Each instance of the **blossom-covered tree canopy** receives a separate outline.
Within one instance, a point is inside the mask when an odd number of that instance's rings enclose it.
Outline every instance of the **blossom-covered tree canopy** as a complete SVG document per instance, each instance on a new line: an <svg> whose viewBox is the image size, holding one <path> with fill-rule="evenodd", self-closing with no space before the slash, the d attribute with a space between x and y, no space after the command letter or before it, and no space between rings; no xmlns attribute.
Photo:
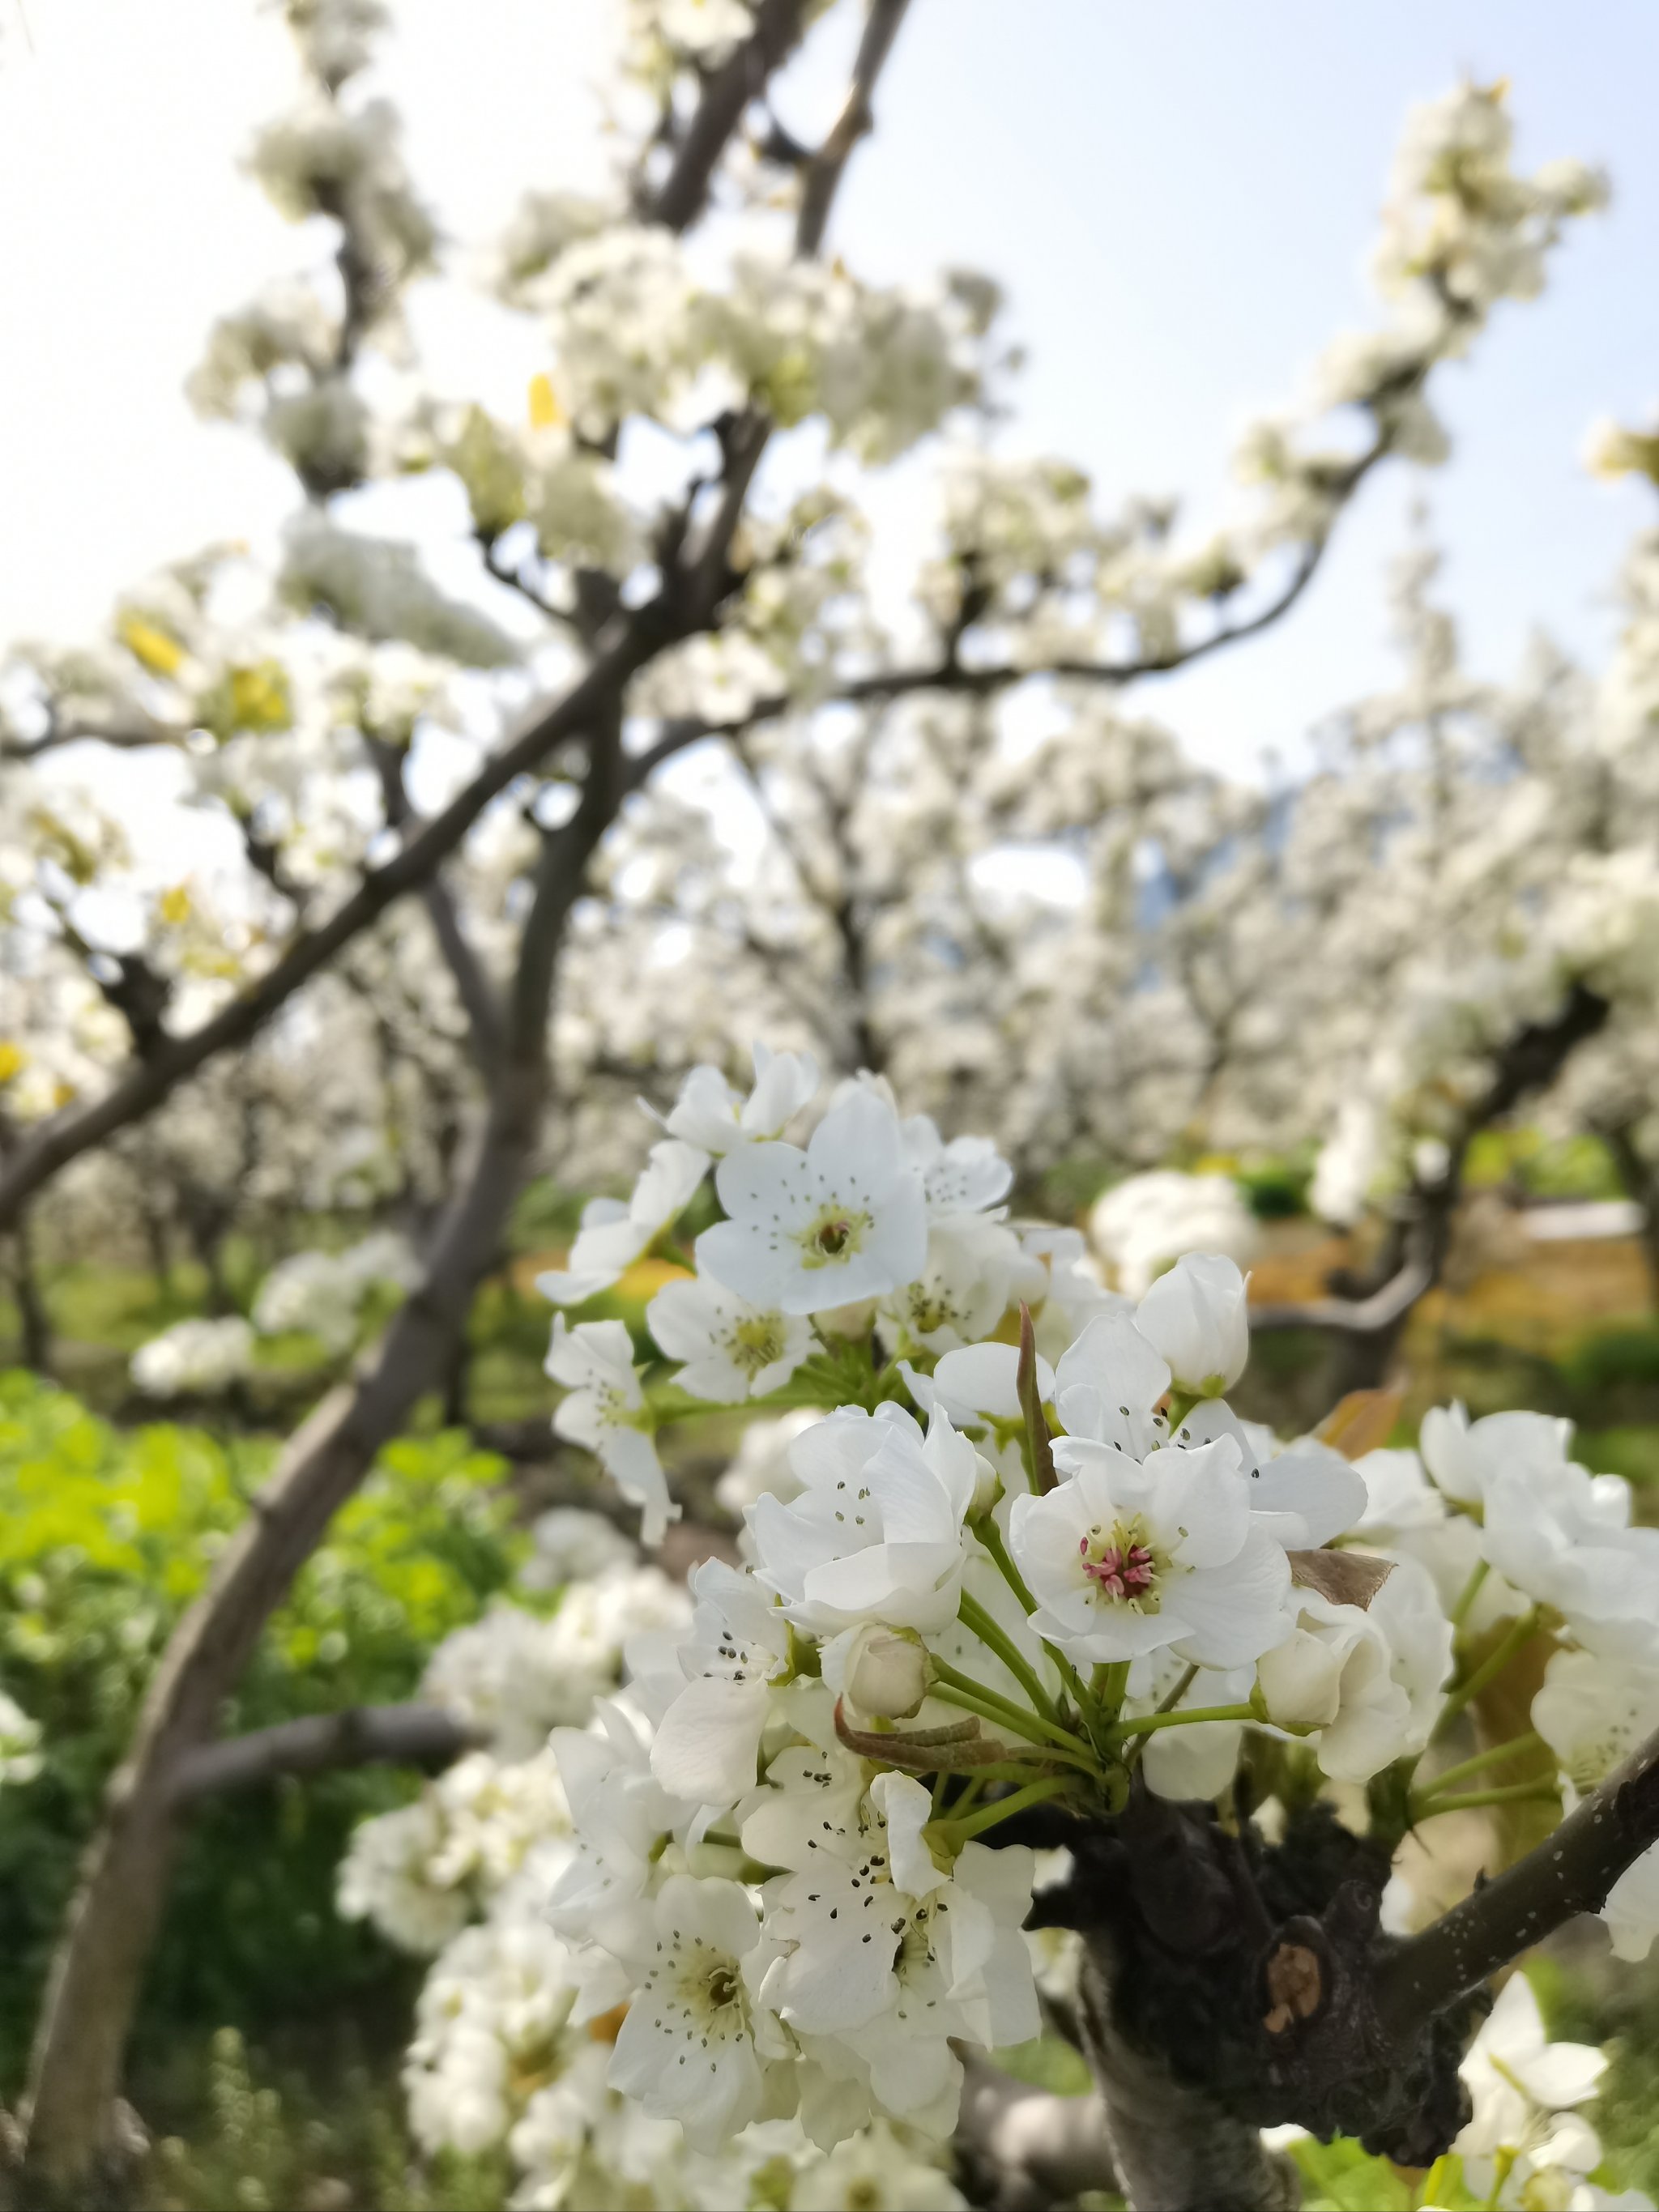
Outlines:
<svg viewBox="0 0 1659 2212"><path fill-rule="evenodd" d="M1397 569L1398 688L1333 712L1306 774L1274 788L1199 769L1136 690L1292 617L1367 481L1447 459L1438 388L1535 295L1607 186L1578 161L1518 167L1507 88L1467 81L1410 112L1382 205L1370 319L1328 343L1295 397L1237 440L1232 496L1203 523L1020 443L1018 366L992 276L961 268L872 283L835 251L836 193L870 129L908 0L628 0L608 177L580 193L544 179L494 240L441 236L380 81L380 0L286 0L296 85L247 161L297 237L295 271L215 323L188 391L292 471L295 508L275 542L205 547L128 590L94 640L16 642L0 674L0 1207L26 1332L44 1333L33 1240L187 1236L208 1299L132 1352L132 1389L152 1401L239 1403L267 1340L304 1328L332 1376L173 1632L110 1789L46 1997L19 2147L43 2191L83 2193L108 2174L124 2051L185 1817L218 1752L264 1771L418 1749L436 1778L356 1832L338 1905L429 1963L404 2078L422 2147L506 2157L520 2206L1028 2203L1117 2183L1133 2206L1283 2203L1282 2130L1344 2136L1425 2176L1416 2203L1609 2203L1588 2121L1596 2054L1547 2038L1526 1982L1488 1983L1577 1911L1635 1960L1659 1933L1659 1537L1545 1413L1437 1408L1402 1448L1386 1391L1348 1391L1312 1432L1285 1438L1230 1405L1257 1332L1309 1321L1347 1340L1375 1384L1412 1305L1441 1275L1470 1146L1518 1105L1604 1138L1659 1241L1659 1138L1653 1127L1659 535L1632 547L1608 665L1587 672L1544 645L1504 684L1466 671L1425 533ZM547 1514L523 1586L434 1652L421 1702L276 1741L216 1741L263 1629L374 1465L435 1391L464 1423L470 1332L526 1189L544 1173L589 1196L567 1250L539 1269L553 1435L615 1485L620 1515ZM1322 1218L1376 1228L1371 1272L1290 1313L1247 1305L1255 1228L1230 1180L1182 1171L1208 1150L1304 1152ZM540 362L510 420L420 360L416 288L471 275ZM1542 1841L1438 1918L1394 1869L1408 1835L1492 1803L1534 1808ZM1097 2090L1082 2123L1017 2108L996 2057L1063 2031L1085 2052ZM850 19L845 100L822 133L793 121L786 65L831 13ZM924 553L902 591L872 554L885 472L902 463L929 517ZM708 1416L733 1540L687 1528L677 1443ZM1042 1174L1081 1152L1115 1176L1091 1229L1031 1218ZM1486 1692L1524 1658L1529 1728L1471 1735ZM38 1724L0 1697L0 1783L36 1771ZM100 769L118 751L151 779L150 829L124 820ZM1597 465L1659 478L1652 437L1599 431ZM258 1231L268 1263L239 1300L226 1255Z"/></svg>

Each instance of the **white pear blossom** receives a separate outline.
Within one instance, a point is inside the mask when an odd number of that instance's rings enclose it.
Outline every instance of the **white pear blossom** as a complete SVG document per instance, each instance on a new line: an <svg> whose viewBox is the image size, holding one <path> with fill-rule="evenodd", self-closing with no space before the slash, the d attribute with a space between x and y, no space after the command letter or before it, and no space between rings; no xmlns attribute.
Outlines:
<svg viewBox="0 0 1659 2212"><path fill-rule="evenodd" d="M1583 1650L1559 1650L1552 1656L1530 1712L1534 1727L1553 1750L1563 1776L1569 1804L1607 1780L1659 1727L1659 1665L1641 1663ZM1634 1963L1645 1960L1659 1931L1659 1845L1643 1853L1615 1881L1600 1909L1617 1957Z"/></svg>
<svg viewBox="0 0 1659 2212"><path fill-rule="evenodd" d="M856 1714L890 1720L911 1718L918 1712L927 1695L929 1678L927 1648L915 1632L890 1629L867 1622L833 1639L822 1650L823 1677L833 1693L844 1694Z"/></svg>
<svg viewBox="0 0 1659 2212"><path fill-rule="evenodd" d="M746 1145L777 1139L789 1122L811 1103L820 1080L817 1063L811 1054L775 1053L760 1042L753 1046L755 1082L746 1098L731 1086L715 1067L696 1066L686 1076L674 1106L664 1121L670 1135L719 1159Z"/></svg>
<svg viewBox="0 0 1659 2212"><path fill-rule="evenodd" d="M1142 1296L1163 1268L1190 1252L1219 1253L1242 1263L1253 1256L1259 1244L1258 1231L1231 1177L1218 1175L1192 1176L1162 1169L1116 1184L1097 1200L1088 1220L1091 1241L1114 1271L1119 1289L1133 1297Z"/></svg>
<svg viewBox="0 0 1659 2212"><path fill-rule="evenodd" d="M714 1486L717 1502L728 1512L740 1518L763 1495L774 1494L785 1503L799 1495L802 1485L791 1463L791 1450L796 1438L824 1417L817 1408L801 1407L777 1417L756 1419L750 1423L731 1462Z"/></svg>
<svg viewBox="0 0 1659 2212"><path fill-rule="evenodd" d="M1571 1437L1571 1423L1527 1412L1500 1412L1471 1422L1461 1401L1446 1407L1430 1407L1420 1426L1419 1447L1425 1467L1442 1494L1462 1504L1480 1504L1499 1474L1520 1468L1533 1469L1547 1478L1567 1465Z"/></svg>
<svg viewBox="0 0 1659 2212"><path fill-rule="evenodd" d="M1219 1400L1206 1400L1193 1408L1175 1437L1178 1445L1200 1445L1224 1436L1237 1444L1241 1470L1249 1485L1249 1506L1261 1527L1288 1549L1316 1549L1360 1526L1369 1493L1358 1468L1316 1437L1304 1437L1286 1443L1257 1425L1243 1422Z"/></svg>
<svg viewBox="0 0 1659 2212"><path fill-rule="evenodd" d="M568 1389L554 1416L554 1432L594 1452L628 1498L642 1507L641 1540L649 1547L660 1543L669 1522L679 1517L680 1509L669 1498L626 1328L619 1320L583 1323L569 1328L561 1314L556 1316L545 1371Z"/></svg>
<svg viewBox="0 0 1659 2212"><path fill-rule="evenodd" d="M641 1939L641 1984L618 2033L608 2076L611 2085L638 2099L647 2112L678 2120L693 2147L712 2149L763 2112L768 2061L787 2059L789 2046L758 1993L774 1951L746 1892L734 1882L676 1875L666 1880L655 1901L649 1943Z"/></svg>
<svg viewBox="0 0 1659 2212"><path fill-rule="evenodd" d="M905 1157L897 1119L890 1107L868 1092L854 1091L830 1110L804 1150L775 1141L757 1144L727 1155L716 1171L716 1188L730 1218L702 1232L696 1247L698 1268L757 1304L798 1315L816 1312L890 1291L920 1273L927 1255L926 1206L921 1177Z"/></svg>
<svg viewBox="0 0 1659 2212"><path fill-rule="evenodd" d="M35 1778L43 1763L40 1726L7 1693L0 1690L0 1785L22 1784Z"/></svg>
<svg viewBox="0 0 1659 2212"><path fill-rule="evenodd" d="M804 1316L757 1306L713 1281L701 1277L669 1283L655 1296L647 1311L647 1323L657 1345L670 1358L684 1363L676 1379L681 1389L711 1403L736 1403L750 1397L763 1397L785 1385L814 1347L811 1327Z"/></svg>
<svg viewBox="0 0 1659 2212"><path fill-rule="evenodd" d="M684 1209L707 1173L710 1162L708 1153L671 1138L652 1146L650 1164L639 1177L628 1203L599 1198L588 1202L566 1270L545 1273L535 1279L540 1295L557 1304L578 1304L611 1285Z"/></svg>
<svg viewBox="0 0 1659 2212"><path fill-rule="evenodd" d="M1524 1975L1516 1972L1505 1984L1459 2069L1474 2100L1474 2113L1452 2147L1463 2159L1466 2179L1478 2195L1488 2195L1494 2183L1493 2160L1499 2152L1529 2154L1536 2165L1567 2166L1582 2176L1600 2163L1600 2143L1576 2111L1593 2096L1607 2064L1604 2053L1589 2045L1549 2042L1535 1996Z"/></svg>
<svg viewBox="0 0 1659 2212"><path fill-rule="evenodd" d="M789 1631L785 1613L751 1577L717 1559L703 1563L690 1577L696 1601L692 1641L681 1647L678 1659L688 1680L659 1724L650 1754L653 1771L665 1790L694 1802L730 1806L755 1786L757 1758L769 1711L769 1685L792 1670Z"/></svg>
<svg viewBox="0 0 1659 2212"><path fill-rule="evenodd" d="M1659 1657L1659 1530L1630 1527L1630 1486L1617 1476L1590 1476L1583 1468L1565 1462L1538 1467L1522 1462L1496 1474L1486 1493L1482 1547L1485 1555L1515 1589L1561 1613L1578 1641L1632 1658Z"/></svg>
<svg viewBox="0 0 1659 2212"><path fill-rule="evenodd" d="M1339 1780L1364 1782L1395 1760L1425 1748L1437 1711L1439 1693L1451 1670L1452 1633L1425 1571L1413 1561L1400 1561L1365 1610L1352 1604L1335 1604L1310 1589L1294 1593L1297 1624L1293 1635L1258 1660L1257 1675L1269 1719L1289 1729L1317 1732L1314 1747L1322 1771Z"/></svg>
<svg viewBox="0 0 1659 2212"><path fill-rule="evenodd" d="M189 1319L179 1322L138 1348L132 1355L129 1368L134 1387L147 1396L165 1399L187 1395L220 1395L251 1372L254 1342L253 1328L240 1315L215 1319Z"/></svg>
<svg viewBox="0 0 1659 2212"><path fill-rule="evenodd" d="M1015 1346L990 1341L946 1351L937 1361L931 1375L919 1373L906 1361L899 1364L913 1398L927 1411L940 1408L958 1428L986 1421L1012 1423L1024 1419L1018 1389L1018 1349ZM1035 1371L1041 1401L1054 1399L1057 1387L1054 1371L1047 1359L1037 1355Z"/></svg>
<svg viewBox="0 0 1659 2212"><path fill-rule="evenodd" d="M968 2203L943 2171L917 2156L913 2145L899 2139L890 2128L877 2123L806 2164L796 2180L790 2198L790 2212L959 2212Z"/></svg>
<svg viewBox="0 0 1659 2212"><path fill-rule="evenodd" d="M1054 1444L1055 1463L1070 1477L1045 1496L1015 1498L1009 1523L1013 1555L1038 1602L1033 1626L1073 1659L1113 1662L1170 1646L1193 1663L1230 1668L1256 1658L1289 1634L1290 1570L1282 1547L1254 1522L1240 1473L1237 1448L1229 1437L1188 1449L1160 1448L1139 1462L1113 1443L1066 1437Z"/></svg>
<svg viewBox="0 0 1659 2212"><path fill-rule="evenodd" d="M1243 1371L1249 1358L1247 1280L1233 1261L1223 1255L1188 1253L1147 1288L1136 1310L1136 1325L1165 1361L1177 1386L1190 1395L1213 1398L1230 1388Z"/></svg>
<svg viewBox="0 0 1659 2212"><path fill-rule="evenodd" d="M555 1589L568 1583L601 1577L611 1569L632 1566L637 1555L634 1543L605 1515L580 1507L556 1507L538 1516L529 1530L535 1553L520 1571L520 1583L528 1589Z"/></svg>
<svg viewBox="0 0 1659 2212"><path fill-rule="evenodd" d="M873 1416L846 1406L795 1439L790 1458L803 1489L789 1504L763 1495L747 1514L759 1581L781 1598L788 1618L815 1634L832 1634L868 1620L895 1628L940 1629L957 1614L964 1557L963 1524L979 1480L976 1452L942 1413L933 1413L925 1437L912 1418L889 1404Z"/></svg>

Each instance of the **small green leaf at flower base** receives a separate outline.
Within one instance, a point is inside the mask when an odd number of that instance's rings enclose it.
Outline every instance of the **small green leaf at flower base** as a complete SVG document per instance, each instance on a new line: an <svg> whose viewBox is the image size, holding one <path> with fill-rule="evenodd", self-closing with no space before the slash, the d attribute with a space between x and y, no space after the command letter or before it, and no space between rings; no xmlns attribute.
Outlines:
<svg viewBox="0 0 1659 2212"><path fill-rule="evenodd" d="M1310 2136L1291 2143L1287 2152L1303 2176L1303 2212L1411 2212L1415 2201L1413 2189L1403 2172L1389 2160L1367 2153L1357 2141L1340 2136L1325 2144Z"/></svg>
<svg viewBox="0 0 1659 2212"><path fill-rule="evenodd" d="M1058 2036L1043 2036L1019 2045L991 2051L990 2063L1013 2078L1027 2085L1060 2096L1083 2096L1091 2093L1093 2084L1087 2063L1073 2045Z"/></svg>

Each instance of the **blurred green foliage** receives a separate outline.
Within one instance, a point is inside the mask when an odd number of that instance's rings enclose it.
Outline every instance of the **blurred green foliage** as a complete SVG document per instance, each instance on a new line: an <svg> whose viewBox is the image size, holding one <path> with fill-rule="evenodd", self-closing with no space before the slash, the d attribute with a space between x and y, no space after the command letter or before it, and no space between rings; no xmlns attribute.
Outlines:
<svg viewBox="0 0 1659 2212"><path fill-rule="evenodd" d="M69 1393L18 1371L0 1376L0 1686L42 1727L44 1762L37 1779L0 1790L0 2094L18 2081L46 1960L105 1779L125 1744L147 1679L173 1620L198 1589L271 1459L273 1444L163 1424L122 1432L95 1417ZM262 1641L224 1723L232 1733L360 1703L391 1701L414 1692L434 1643L476 1614L509 1577L520 1552L501 1486L505 1464L452 1431L392 1445L370 1480L342 1512ZM406 1973L375 1937L333 1917L332 1880L349 1831L359 1818L408 1794L408 1778L371 1768L210 1802L191 1823L147 1990L139 2051L224 2022L253 2026Z"/></svg>
<svg viewBox="0 0 1659 2212"><path fill-rule="evenodd" d="M277 2071L252 2054L236 2029L215 2033L204 2053L194 2051L187 2095L189 2135L160 2133L143 2168L134 2197L138 2212L283 2212L293 2206L319 2212L498 2212L510 2186L504 2157L422 2159L407 2139L399 2088L387 2073L349 2058L334 2078L330 2096L319 2100L313 2081L289 2068Z"/></svg>
<svg viewBox="0 0 1659 2212"><path fill-rule="evenodd" d="M1465 1175L1470 1188L1487 1188L1511 1182L1520 1193L1534 1199L1585 1200L1618 1199L1626 1194L1611 1153L1601 1139L1586 1133L1550 1139L1534 1127L1482 1130L1471 1141Z"/></svg>

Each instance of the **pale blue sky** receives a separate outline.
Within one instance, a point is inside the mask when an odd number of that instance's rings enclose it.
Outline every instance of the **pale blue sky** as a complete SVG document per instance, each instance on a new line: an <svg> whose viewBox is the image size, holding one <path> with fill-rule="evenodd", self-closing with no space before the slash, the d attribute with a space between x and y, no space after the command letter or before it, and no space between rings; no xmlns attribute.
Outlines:
<svg viewBox="0 0 1659 2212"><path fill-rule="evenodd" d="M947 261L985 266L1008 285L1012 328L1030 349L1012 440L1068 454L1091 469L1109 501L1132 490L1182 494L1197 520L1219 505L1230 441L1245 415L1285 401L1328 337L1371 313L1363 266L1405 106L1470 71L1509 76L1525 161L1569 153L1604 161L1615 185L1612 212L1575 227L1544 301L1502 310L1470 367L1453 367L1439 392L1457 452L1426 484L1451 563L1446 586L1480 665L1501 672L1538 621L1589 653L1608 634L1607 587L1644 497L1588 479L1577 455L1595 416L1642 416L1659 397L1658 11L1645 0L1399 0L1364 8L1322 0L915 0L883 91L880 131L859 154L836 216L836 243L864 273L902 279ZM0 53L0 286L9 331L0 364L0 633L85 627L139 569L222 534L258 534L290 502L283 471L235 434L194 424L177 393L210 317L301 252L234 164L255 121L288 99L292 79L274 9L232 0L27 0L35 51ZM463 237L505 216L519 187L594 169L593 104L586 91L613 21L611 0L393 0L400 30L389 74L407 112L416 173ZM1290 745L1319 714L1389 677L1382 578L1403 536L1413 480L1400 472L1369 489L1304 607L1276 635L1143 696L1209 757L1246 769L1264 742ZM458 316L443 337L458 368L476 353L481 383L521 394L524 362L492 353L489 325ZM821 112L843 82L847 48L830 38L785 94L786 112Z"/></svg>
<svg viewBox="0 0 1659 2212"><path fill-rule="evenodd" d="M848 179L836 231L854 265L894 277L934 262L974 261L1007 282L1012 325L1030 349L1017 436L1078 459L1108 492L1180 493L1195 518L1214 506L1238 422L1293 394L1301 372L1333 331L1374 313L1364 275L1378 204L1406 105L1471 74L1508 77L1524 163L1567 154L1604 162L1615 188L1611 211L1574 227L1543 300L1502 309L1471 362L1444 371L1437 398L1455 439L1452 463L1426 477L1400 471L1369 488L1309 600L1276 635L1158 688L1156 703L1211 755L1237 759L1390 674L1382 583L1414 493L1426 489L1472 657L1496 672L1509 665L1536 622L1588 653L1608 635L1607 586L1624 546L1654 505L1649 494L1589 480L1578 460L1585 427L1598 414L1638 419L1659 402L1659 9L1636 0L1392 0L1388 7L1321 1L915 0L882 92L881 129Z"/></svg>

